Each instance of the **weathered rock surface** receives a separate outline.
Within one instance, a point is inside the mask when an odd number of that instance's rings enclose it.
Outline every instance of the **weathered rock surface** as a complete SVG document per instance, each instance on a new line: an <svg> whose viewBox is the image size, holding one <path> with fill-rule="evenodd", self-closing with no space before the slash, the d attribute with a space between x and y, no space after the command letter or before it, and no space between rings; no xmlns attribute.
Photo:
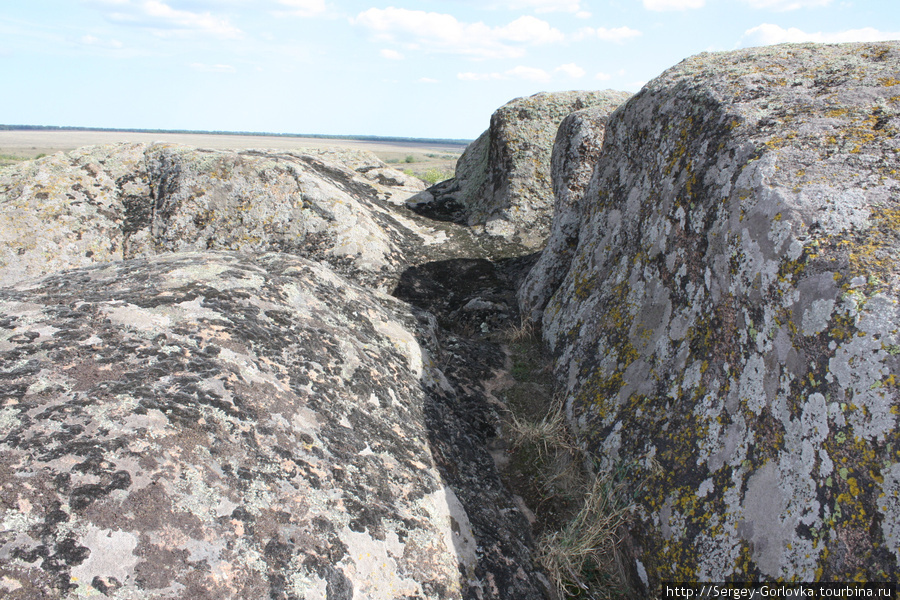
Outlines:
<svg viewBox="0 0 900 600"><path fill-rule="evenodd" d="M324 160L341 164L363 175L366 179L390 188L399 188L402 192L415 193L423 190L427 187L422 180L387 165L369 151L340 148L329 148L325 149L304 149L303 154L314 155ZM399 204L406 199L401 193L392 202Z"/></svg>
<svg viewBox="0 0 900 600"><path fill-rule="evenodd" d="M9 599L81 597L214 599L489 598L545 598L544 588L531 565L526 523L499 481L484 444L492 426L477 385L503 357L484 355L480 366L469 366L456 355L468 342L449 336L439 343L434 318L384 294L358 287L323 265L285 254L198 252L158 255L63 272L0 289L0 591Z"/></svg>
<svg viewBox="0 0 900 600"><path fill-rule="evenodd" d="M550 161L554 141L560 122L572 112L592 107L600 114L609 114L631 95L625 92L608 90L595 92L565 92L543 93L509 102L492 114L490 128L468 147L457 163L455 177L432 187L410 199L410 205L429 206L431 211L442 210L449 218L483 228L489 234L506 238L533 250L543 246L549 234L553 206Z"/></svg>
<svg viewBox="0 0 900 600"><path fill-rule="evenodd" d="M518 293L520 306L527 307L527 316L533 323L540 323L541 314L551 295L559 286L567 271L578 242L582 200L601 153L606 123L610 113L606 107L580 110L570 114L562 122L556 136L551 157L551 177L554 201L551 234L545 248L529 276L526 284L520 287Z"/></svg>
<svg viewBox="0 0 900 600"><path fill-rule="evenodd" d="M219 151L161 144L128 144L85 148L0 170L0 286L61 269L175 251L218 249L256 253L277 250L325 261L334 268L362 282L387 289L406 265L425 255L429 245L440 244L448 238L409 212L404 216L397 205L421 187L365 151L280 152L263 150Z"/></svg>
<svg viewBox="0 0 900 600"><path fill-rule="evenodd" d="M635 580L653 588L658 582L746 579L897 581L900 577L900 381L900 278L900 180L900 42L828 46L792 45L701 55L686 60L651 82L609 119L595 177L583 200L574 253L559 250L562 239L551 243L566 274L543 313L544 335L558 355L557 371L569 389L568 412L590 445L610 467L619 467L638 503L630 538ZM560 226L554 234L575 239Z"/></svg>

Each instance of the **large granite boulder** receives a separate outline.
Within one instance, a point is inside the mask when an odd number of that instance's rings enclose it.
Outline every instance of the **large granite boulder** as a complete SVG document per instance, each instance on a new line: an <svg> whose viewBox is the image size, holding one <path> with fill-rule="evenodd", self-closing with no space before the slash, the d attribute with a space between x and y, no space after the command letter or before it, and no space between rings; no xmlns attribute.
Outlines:
<svg viewBox="0 0 900 600"><path fill-rule="evenodd" d="M545 587L532 565L526 522L500 483L485 444L485 408L478 384L504 357L485 355L483 364L464 374L457 352L438 341L434 318L382 293L357 286L321 264L285 254L198 252L165 254L98 265L21 282L0 292L0 596L11 599L104 597L138 599L405 599L546 598Z"/></svg>
<svg viewBox="0 0 900 600"><path fill-rule="evenodd" d="M401 214L400 205L420 188L367 152L341 151L282 152L265 150L220 151L165 144L123 144L89 147L0 170L0 286L71 267L177 251L220 249L255 253L277 250L325 261L339 271L369 285L388 289L411 259L421 255L423 246L440 243L446 236Z"/></svg>
<svg viewBox="0 0 900 600"><path fill-rule="evenodd" d="M541 249L549 236L553 205L550 160L555 137L561 121L569 114L580 109L593 108L599 114L608 115L631 95L626 92L608 90L541 93L509 102L492 115L489 129L470 145L458 161L454 178L440 183L411 198L409 202L420 210L441 211L453 218L484 229L486 233L508 239L531 249Z"/></svg>
<svg viewBox="0 0 900 600"><path fill-rule="evenodd" d="M532 273L554 289L520 296L531 311L552 294L543 314L543 334L558 356L557 371L568 390L567 413L597 457L622 478L637 502L629 537L634 581L653 589L660 581L783 580L900 580L900 306L900 236L900 42L825 46L791 45L700 55L686 60L655 79L610 118L595 176L583 199L576 236L559 227L554 234L578 241L573 253L551 241L559 265ZM546 273L567 273L560 284Z"/></svg>
<svg viewBox="0 0 900 600"><path fill-rule="evenodd" d="M590 108L571 113L562 121L556 136L551 157L551 178L554 201L551 234L547 242L547 246L540 255L525 284L518 289L519 305L527 308L525 317L535 323L540 323L541 314L551 294L555 292L566 273L578 242L582 201L601 153L606 123L609 117L608 108Z"/></svg>

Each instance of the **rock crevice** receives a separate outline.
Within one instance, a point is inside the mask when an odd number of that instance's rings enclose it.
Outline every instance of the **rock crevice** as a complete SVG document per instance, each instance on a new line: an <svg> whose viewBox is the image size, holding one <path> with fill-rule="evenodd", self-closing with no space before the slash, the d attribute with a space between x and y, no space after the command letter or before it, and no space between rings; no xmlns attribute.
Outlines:
<svg viewBox="0 0 900 600"><path fill-rule="evenodd" d="M492 334L523 321L540 324L579 446L635 502L621 548L635 593L654 595L663 581L896 581L900 575L900 446L898 228L900 221L900 44L777 45L689 58L665 72L633 97L615 92L549 94L517 100L498 110L487 131L461 157L456 178L425 191L370 155L348 152L207 151L162 144L87 148L0 170L0 589L11 598L47 597L356 599L374 597L435 599L549 598L553 588L536 567L526 512L503 485L496 466L500 406L493 392L511 365Z"/></svg>

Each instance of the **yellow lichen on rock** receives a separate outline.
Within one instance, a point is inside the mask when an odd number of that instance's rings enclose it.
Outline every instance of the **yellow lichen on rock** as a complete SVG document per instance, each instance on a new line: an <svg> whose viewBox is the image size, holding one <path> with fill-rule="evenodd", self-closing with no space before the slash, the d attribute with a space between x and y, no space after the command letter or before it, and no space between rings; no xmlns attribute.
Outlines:
<svg viewBox="0 0 900 600"><path fill-rule="evenodd" d="M567 254L554 250L565 278L537 294L547 270L532 273L519 300L550 299L532 310L542 318L544 336L557 354L557 372L569 390L569 411L599 463L657 460L665 476L636 471L633 484L639 491L638 515L631 530L636 585L652 592L659 581L753 579L786 581L896 579L900 571L900 504L893 500L900 482L897 383L900 300L900 191L895 80L900 72L900 44L788 45L691 57L654 80L613 115L606 127L604 148L571 234L578 246Z"/></svg>

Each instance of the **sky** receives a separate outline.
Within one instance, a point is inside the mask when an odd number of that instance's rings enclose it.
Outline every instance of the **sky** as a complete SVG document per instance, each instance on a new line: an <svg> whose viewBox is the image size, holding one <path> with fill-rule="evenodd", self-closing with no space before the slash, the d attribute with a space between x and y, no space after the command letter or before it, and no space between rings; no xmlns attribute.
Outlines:
<svg viewBox="0 0 900 600"><path fill-rule="evenodd" d="M667 68L696 53L797 41L834 42L900 39L900 0L442 0L15 0L0 0L0 123L111 128L170 129L474 139L488 126L491 112L510 100L542 91L618 89L634 92Z"/></svg>

